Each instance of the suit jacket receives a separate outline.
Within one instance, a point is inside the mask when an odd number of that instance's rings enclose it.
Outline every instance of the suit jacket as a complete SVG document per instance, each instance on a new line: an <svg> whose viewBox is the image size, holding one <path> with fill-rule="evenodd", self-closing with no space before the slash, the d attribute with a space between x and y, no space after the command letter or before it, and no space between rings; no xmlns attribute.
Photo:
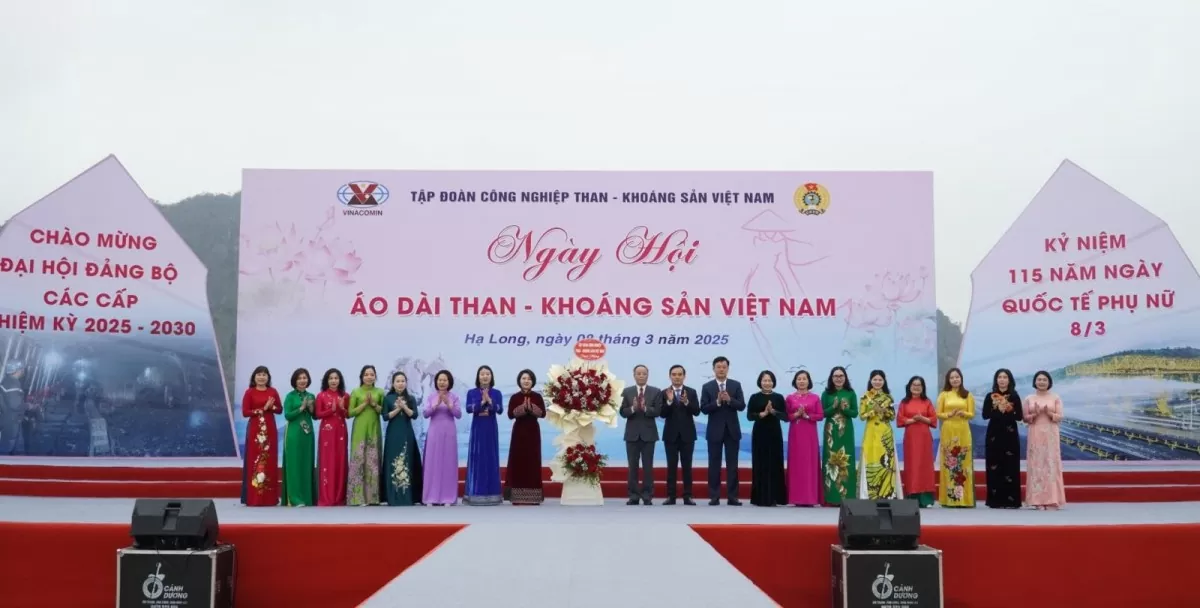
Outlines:
<svg viewBox="0 0 1200 608"><path fill-rule="evenodd" d="M643 396L645 405L645 411L635 411L638 389L635 384L623 390L620 415L627 420L623 439L628 442L640 440L647 441L657 441L659 437L656 419L659 415L660 399L660 389L647 385Z"/></svg>
<svg viewBox="0 0 1200 608"><path fill-rule="evenodd" d="M745 410L746 404L741 386L738 381L726 378L725 387L731 400L727 403L722 404L717 401L718 392L718 381L714 379L704 384L702 388L701 401L701 411L709 416L706 431L706 439L710 441L720 441L727 438L731 438L740 440L741 436L739 413Z"/></svg>
<svg viewBox="0 0 1200 608"><path fill-rule="evenodd" d="M678 441L695 441L697 436L694 418L700 414L700 400L695 389L684 385L683 390L686 395L687 401L686 406L681 400L676 400L672 386L660 391L660 407L661 415L665 420L662 436L663 442Z"/></svg>

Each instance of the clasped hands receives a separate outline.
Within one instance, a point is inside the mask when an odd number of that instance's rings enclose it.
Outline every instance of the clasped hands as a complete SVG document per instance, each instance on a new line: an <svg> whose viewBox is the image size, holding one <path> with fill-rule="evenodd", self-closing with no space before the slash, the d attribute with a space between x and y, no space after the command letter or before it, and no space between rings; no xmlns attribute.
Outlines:
<svg viewBox="0 0 1200 608"><path fill-rule="evenodd" d="M274 397L269 397L263 409L255 410L253 413L258 416L264 415L264 413L279 410L275 403Z"/></svg>
<svg viewBox="0 0 1200 608"><path fill-rule="evenodd" d="M397 410L404 413L405 415L410 416L413 414L412 410L408 407L404 397L401 396L396 399L393 406L393 410Z"/></svg>
<svg viewBox="0 0 1200 608"><path fill-rule="evenodd" d="M533 413L531 403L527 397L524 402L513 409L513 413L516 415L523 415L529 413Z"/></svg>
<svg viewBox="0 0 1200 608"><path fill-rule="evenodd" d="M526 401L514 409L514 414L519 415L528 414L537 416L541 414L541 410L535 406L530 400L526 399Z"/></svg>

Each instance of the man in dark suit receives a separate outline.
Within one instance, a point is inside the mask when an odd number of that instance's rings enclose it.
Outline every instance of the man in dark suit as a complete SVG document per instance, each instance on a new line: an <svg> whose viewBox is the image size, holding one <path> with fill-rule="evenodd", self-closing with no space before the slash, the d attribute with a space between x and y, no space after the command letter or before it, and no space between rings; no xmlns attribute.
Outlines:
<svg viewBox="0 0 1200 608"><path fill-rule="evenodd" d="M710 505L719 505L721 452L723 448L725 456L728 505L739 506L738 453L741 436L739 413L745 410L746 404L740 383L728 378L729 360L725 357L719 356L713 360L714 379L702 386L701 409L708 417L706 436L709 455L708 474Z"/></svg>
<svg viewBox="0 0 1200 608"><path fill-rule="evenodd" d="M662 397L661 414L665 421L662 435L667 461L668 470L666 475L667 493L666 505L676 505L676 466L682 464L683 492L684 505L694 505L692 489L693 485L692 462L694 447L697 436L694 419L700 412L700 401L696 392L693 388L685 386L686 370L682 365L673 365L669 371L671 386L661 392Z"/></svg>
<svg viewBox="0 0 1200 608"><path fill-rule="evenodd" d="M627 448L628 468L628 505L638 505L639 499L647 506L652 505L653 491L653 478L652 467L655 445L659 437L656 419L659 414L660 400L660 390L647 384L649 372L645 365L636 365L633 371L635 385L626 388L623 392L620 415L627 420L624 435ZM637 473L640 460L644 480L639 489Z"/></svg>

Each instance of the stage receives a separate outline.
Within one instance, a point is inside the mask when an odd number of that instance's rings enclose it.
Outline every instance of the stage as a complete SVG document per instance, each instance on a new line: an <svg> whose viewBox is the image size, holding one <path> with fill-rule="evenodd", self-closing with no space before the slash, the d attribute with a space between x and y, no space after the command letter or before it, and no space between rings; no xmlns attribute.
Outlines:
<svg viewBox="0 0 1200 608"><path fill-rule="evenodd" d="M630 505L612 499L603 507L562 507L553 500L539 507L424 507L248 508L231 499L216 499L223 540L238 549L238 605L397 606L661 606L666 605L827 606L829 601L828 546L836 541L837 509L826 508ZM1058 512L932 509L922 510L923 543L944 550L946 607L1186 605L1193 598L1175 577L1200 567L1200 502L1077 505ZM81 499L2 496L0 500L0 536L21 550L5 552L4 578L19 582L44 579L46 563L54 563L53 585L0 585L17 606L112 606L116 549L127 545L132 499ZM1008 575L1009 583L997 583L997 568ZM1054 580L1054 585L1039 585L1038 575Z"/></svg>
<svg viewBox="0 0 1200 608"><path fill-rule="evenodd" d="M155 459L0 457L0 495L70 498L235 498L241 495L242 460L230 458ZM1124 462L1068 461L1064 465L1064 480L1069 501L1074 503L1173 502L1200 501L1200 462L1130 461ZM627 470L621 466L622 458L602 472L601 488L606 498L625 498L627 494ZM696 500L707 501L707 468L698 462L693 469ZM656 498L663 499L666 494L664 463L658 462L654 469ZM542 470L546 497L558 498L562 484L551 481L549 468ZM749 500L751 472L745 460L740 471L741 481L740 498ZM986 482L983 461L978 459L975 463L977 493L983 491ZM460 496L465 484L465 467L460 467Z"/></svg>
<svg viewBox="0 0 1200 608"><path fill-rule="evenodd" d="M603 513L605 524L700 525L774 525L837 526L838 509L793 507L761 508L745 503L741 507L709 506L706 500L692 507L679 504L665 507L660 500L650 507L626 505L624 500L608 499L603 507L562 507L555 499L537 507L515 507L508 504L492 507L474 507L459 505L448 507L348 507L254 508L243 506L235 499L214 499L222 525L443 525L526 524L571 525L593 523ZM1060 511L973 509L932 508L921 510L922 526L1088 526L1168 524L1200 524L1200 502L1122 504L1093 503L1072 505ZM133 499L71 499L0 496L0 521L12 523L46 523L129 524Z"/></svg>

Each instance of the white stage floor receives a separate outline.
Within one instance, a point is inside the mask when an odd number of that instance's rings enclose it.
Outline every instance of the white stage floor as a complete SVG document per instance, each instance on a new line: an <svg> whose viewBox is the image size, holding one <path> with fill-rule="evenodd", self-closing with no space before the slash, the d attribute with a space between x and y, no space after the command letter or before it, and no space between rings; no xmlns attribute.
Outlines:
<svg viewBox="0 0 1200 608"><path fill-rule="evenodd" d="M236 499L216 499L219 522L226 524L417 524L596 525L596 514L601 511L611 524L766 524L837 525L838 510L833 508L755 507L745 503L741 507L709 506L703 500L696 506L665 506L658 502L653 506L627 506L624 500L610 500L602 507L562 507L555 499L537 507L494 506L412 507L251 508L240 505ZM972 509L926 509L921 511L922 525L1091 525L1200 523L1200 502L1173 502L1169 503L1080 503L1059 511ZM0 496L0 521L58 523L129 523L134 499L55 498Z"/></svg>
<svg viewBox="0 0 1200 608"><path fill-rule="evenodd" d="M741 608L768 608L779 606L686 525L576 523L570 526L540 524L479 524L465 528L381 589L362 605L369 608L394 608L398 606L531 608L536 607L573 608L662 608L666 606L737 606ZM470 571L468 564L481 564L480 584L463 584L463 574ZM528 564L526 582L511 583L520 578L519 564Z"/></svg>

